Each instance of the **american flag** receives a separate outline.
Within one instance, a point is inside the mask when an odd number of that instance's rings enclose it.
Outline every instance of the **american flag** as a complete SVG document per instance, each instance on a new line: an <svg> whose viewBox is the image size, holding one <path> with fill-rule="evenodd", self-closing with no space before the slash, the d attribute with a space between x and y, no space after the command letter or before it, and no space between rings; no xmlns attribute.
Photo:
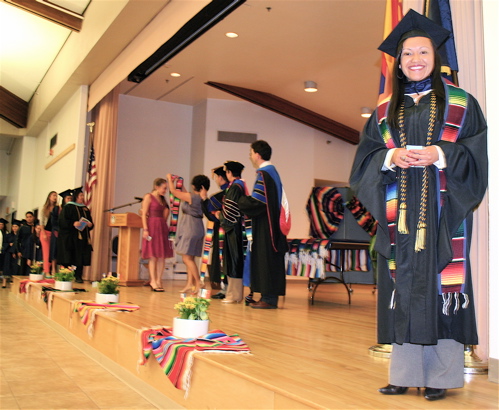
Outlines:
<svg viewBox="0 0 499 410"><path fill-rule="evenodd" d="M94 187L97 183L97 173L96 168L95 153L93 143L92 143L89 155L87 172L85 184L83 192L84 194L84 202L87 207L91 209L92 197L92 191Z"/></svg>

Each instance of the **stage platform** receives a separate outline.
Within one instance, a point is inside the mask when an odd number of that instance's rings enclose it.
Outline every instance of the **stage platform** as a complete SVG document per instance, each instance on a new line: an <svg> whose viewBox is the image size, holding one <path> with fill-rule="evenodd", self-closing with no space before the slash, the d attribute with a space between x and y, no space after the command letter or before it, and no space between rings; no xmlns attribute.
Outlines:
<svg viewBox="0 0 499 410"><path fill-rule="evenodd" d="M54 328L73 344L125 382L159 408L218 409L359 409L428 408L431 404L413 389L403 396L383 396L376 391L387 383L389 359L374 357L367 351L375 342L375 320L376 298L371 285L353 285L352 304L348 305L348 297L343 286L330 284L318 289L313 307L308 301L307 280L288 279L287 297L279 299L279 310L258 310L239 304L224 304L214 299L210 308L211 329L219 329L229 334L238 334L251 350L251 354L227 354L205 353L195 355L189 394L175 388L152 356L144 367L137 365L140 354L139 330L145 327L171 326L176 313L173 307L179 300L179 290L185 283L178 281L164 282L166 292L160 293L152 292L149 287L122 287L120 293L120 302L138 304L141 309L134 312L98 312L92 338L76 313L71 312L72 300L95 300L95 290L90 283L73 285L89 292L70 293L54 292L51 311L41 297L41 284L32 283L27 294L19 294L19 282L24 277L15 277L11 289L11 297ZM497 408L497 385L487 381L487 376L467 374L465 388L449 392L446 399L437 403L432 403L431 407L442 409Z"/></svg>

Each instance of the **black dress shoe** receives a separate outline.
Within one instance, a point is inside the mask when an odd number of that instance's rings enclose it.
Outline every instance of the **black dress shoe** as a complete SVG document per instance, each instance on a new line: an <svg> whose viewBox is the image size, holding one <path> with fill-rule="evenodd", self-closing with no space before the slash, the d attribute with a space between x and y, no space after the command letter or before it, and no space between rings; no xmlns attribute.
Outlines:
<svg viewBox="0 0 499 410"><path fill-rule="evenodd" d="M424 395L425 399L432 401L441 399L445 398L446 394L446 389L442 389L430 388L426 387Z"/></svg>
<svg viewBox="0 0 499 410"><path fill-rule="evenodd" d="M408 387L395 386L390 384L382 388L378 389L379 392L386 395L399 395L407 393Z"/></svg>
<svg viewBox="0 0 499 410"><path fill-rule="evenodd" d="M275 305L268 304L268 303L261 300L260 301L252 303L249 304L250 307L256 309L276 309L279 308Z"/></svg>
<svg viewBox="0 0 499 410"><path fill-rule="evenodd" d="M79 283L84 283L83 279L78 278L74 280L76 281L74 282Z"/></svg>
<svg viewBox="0 0 499 410"><path fill-rule="evenodd" d="M223 299L225 298L225 294L220 292L218 293L217 294L212 296L211 298L214 299Z"/></svg>

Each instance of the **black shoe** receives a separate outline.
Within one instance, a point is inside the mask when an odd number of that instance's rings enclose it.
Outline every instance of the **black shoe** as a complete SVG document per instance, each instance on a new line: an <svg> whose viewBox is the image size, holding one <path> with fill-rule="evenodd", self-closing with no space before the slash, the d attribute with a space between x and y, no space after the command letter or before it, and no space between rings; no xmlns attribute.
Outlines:
<svg viewBox="0 0 499 410"><path fill-rule="evenodd" d="M445 398L446 394L446 389L442 389L430 388L426 387L424 395L425 399L432 401L441 399Z"/></svg>
<svg viewBox="0 0 499 410"><path fill-rule="evenodd" d="M74 280L76 281L74 282L79 283L84 283L83 279L79 278L78 278Z"/></svg>
<svg viewBox="0 0 499 410"><path fill-rule="evenodd" d="M221 292L217 293L217 294L212 296L211 299L223 299L225 298L225 294Z"/></svg>
<svg viewBox="0 0 499 410"><path fill-rule="evenodd" d="M390 384L386 386L382 388L378 389L379 392L386 395L399 395L407 393L408 387L395 386Z"/></svg>

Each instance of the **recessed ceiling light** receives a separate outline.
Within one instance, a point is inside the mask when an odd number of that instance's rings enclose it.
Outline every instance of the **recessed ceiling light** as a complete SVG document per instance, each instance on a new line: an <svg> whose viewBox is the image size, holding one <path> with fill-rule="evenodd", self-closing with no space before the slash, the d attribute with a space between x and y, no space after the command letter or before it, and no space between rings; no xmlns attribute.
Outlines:
<svg viewBox="0 0 499 410"><path fill-rule="evenodd" d="M305 86L304 90L307 92L316 92L318 91L317 84L313 81L305 81Z"/></svg>
<svg viewBox="0 0 499 410"><path fill-rule="evenodd" d="M371 115L373 111L371 108L367 107L362 107L361 110L361 117L365 118L369 118Z"/></svg>
<svg viewBox="0 0 499 410"><path fill-rule="evenodd" d="M238 36L238 34L234 32L227 32L225 35L230 38L237 38Z"/></svg>
<svg viewBox="0 0 499 410"><path fill-rule="evenodd" d="M169 74L173 77L180 77L181 75L181 74L174 72L173 72Z"/></svg>

